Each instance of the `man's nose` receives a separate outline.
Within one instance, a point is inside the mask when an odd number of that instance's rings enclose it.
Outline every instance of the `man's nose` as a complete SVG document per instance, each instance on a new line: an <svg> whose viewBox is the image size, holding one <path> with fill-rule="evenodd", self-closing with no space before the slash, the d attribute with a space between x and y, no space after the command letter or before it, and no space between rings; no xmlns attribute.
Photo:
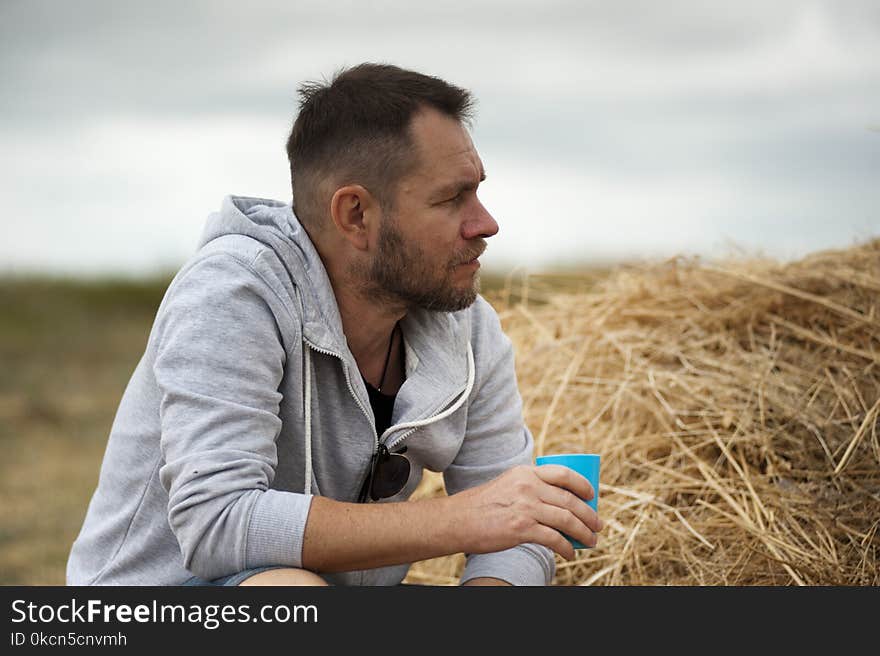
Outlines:
<svg viewBox="0 0 880 656"><path fill-rule="evenodd" d="M495 235L499 230L499 226L495 220L482 204L477 201L478 207L473 216L469 217L462 225L462 238L468 240L478 238L488 238Z"/></svg>

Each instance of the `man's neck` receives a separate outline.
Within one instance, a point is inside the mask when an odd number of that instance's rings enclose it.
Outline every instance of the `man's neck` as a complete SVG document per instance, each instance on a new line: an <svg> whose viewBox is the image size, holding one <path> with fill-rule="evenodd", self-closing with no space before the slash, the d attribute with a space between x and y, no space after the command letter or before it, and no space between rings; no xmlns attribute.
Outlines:
<svg viewBox="0 0 880 656"><path fill-rule="evenodd" d="M394 393L403 382L404 376L401 344L402 333L393 329L406 314L406 308L401 305L395 307L366 293L358 281L352 280L344 258L328 257L332 253L338 253L346 248L344 243L326 243L316 235L308 234L322 260L334 293L348 347L355 359L361 373L372 386L383 388L382 392ZM383 372L387 373L383 385ZM387 359L387 371L385 365Z"/></svg>
<svg viewBox="0 0 880 656"><path fill-rule="evenodd" d="M337 282L331 274L331 280L348 346L358 365L361 374L375 387L383 386L383 391L394 392L402 382L403 376L402 360L399 356L400 348L400 335L395 336L394 326L407 314L404 307L391 307L372 298L365 297L358 287L342 281ZM393 349L391 342L394 338ZM387 359L387 372L385 365Z"/></svg>

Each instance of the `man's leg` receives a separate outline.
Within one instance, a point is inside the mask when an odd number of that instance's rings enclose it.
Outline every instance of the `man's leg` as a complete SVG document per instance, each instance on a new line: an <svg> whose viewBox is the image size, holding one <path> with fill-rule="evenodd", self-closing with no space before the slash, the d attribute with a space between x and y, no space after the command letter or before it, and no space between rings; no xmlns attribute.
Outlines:
<svg viewBox="0 0 880 656"><path fill-rule="evenodd" d="M255 574L247 578L237 585L244 586L327 586L328 584L324 579L310 571L296 568L276 568Z"/></svg>

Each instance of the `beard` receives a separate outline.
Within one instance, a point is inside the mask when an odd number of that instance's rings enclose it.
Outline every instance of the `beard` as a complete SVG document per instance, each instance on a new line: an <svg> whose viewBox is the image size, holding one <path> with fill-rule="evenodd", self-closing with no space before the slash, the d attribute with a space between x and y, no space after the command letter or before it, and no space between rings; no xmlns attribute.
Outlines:
<svg viewBox="0 0 880 656"><path fill-rule="evenodd" d="M457 287L455 283L455 266L479 257L486 248L485 240L481 238L475 239L462 251L454 253L447 261L438 263L419 246L405 240L399 229L395 217L390 217L380 225L376 256L369 265L357 268L355 275L364 283L364 290L371 298L393 305L403 305L407 310L418 309L440 312L453 312L465 309L475 301L480 289L479 271L474 276L469 286Z"/></svg>

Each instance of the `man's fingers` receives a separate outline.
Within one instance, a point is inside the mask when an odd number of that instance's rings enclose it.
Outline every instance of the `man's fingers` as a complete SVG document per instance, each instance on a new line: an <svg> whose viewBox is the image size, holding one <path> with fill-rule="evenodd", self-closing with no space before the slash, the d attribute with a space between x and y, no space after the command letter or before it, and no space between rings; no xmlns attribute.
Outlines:
<svg viewBox="0 0 880 656"><path fill-rule="evenodd" d="M597 541L597 537L591 528L582 522L580 518L568 510L553 505L543 504L539 513L538 521L542 524L562 532L589 547L594 547Z"/></svg>
<svg viewBox="0 0 880 656"><path fill-rule="evenodd" d="M570 468L554 464L535 466L536 472L541 479L550 484L569 490L581 499L590 500L594 498L594 490L588 479L587 479Z"/></svg>
<svg viewBox="0 0 880 656"><path fill-rule="evenodd" d="M571 544L560 532L545 525L537 525L534 529L534 536L528 539L531 542L540 544L552 550L557 553L566 560L572 560L575 556L575 550Z"/></svg>
<svg viewBox="0 0 880 656"><path fill-rule="evenodd" d="M553 485L547 485L541 490L539 498L546 504L558 507L567 511L577 517L582 523L587 525L592 531L596 532L600 531L603 525L596 512L580 498L577 497L567 490Z"/></svg>

